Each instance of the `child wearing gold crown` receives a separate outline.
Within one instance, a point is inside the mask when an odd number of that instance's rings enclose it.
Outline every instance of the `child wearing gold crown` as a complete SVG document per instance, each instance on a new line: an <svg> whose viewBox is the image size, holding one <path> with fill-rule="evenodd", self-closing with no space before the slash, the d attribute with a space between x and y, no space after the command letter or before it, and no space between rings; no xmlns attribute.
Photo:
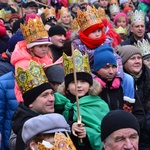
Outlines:
<svg viewBox="0 0 150 150"><path fill-rule="evenodd" d="M74 59L73 57L69 57L68 58L66 54L63 54L63 63L65 74L65 81L58 88L58 93L55 93L55 111L60 113L63 114L66 119L70 125L72 131L71 138L76 146L77 150L81 150L85 149L90 150L100 150L102 147L102 145L100 137L101 132L100 130L100 126L102 118L107 114L109 110L108 106L98 95L101 89L100 84L96 81L93 80L90 71L88 56L86 55L82 56L82 54L77 50L75 50L73 54L74 54ZM73 69L74 70L75 69L76 70L77 86L75 85ZM79 127L78 121L78 117L79 119L81 115L81 123ZM76 94L78 98L79 108L77 107ZM81 144L79 139L80 137L83 141ZM78 113L80 110L80 116ZM74 61L74 66L73 64Z"/></svg>
<svg viewBox="0 0 150 150"><path fill-rule="evenodd" d="M40 17L40 16L34 14L30 14L26 16L26 24L24 25L21 24L20 26L23 36L25 40L21 41L17 43L11 57L11 64L15 66L15 69L19 66L25 69L29 68L28 67L28 64L30 60L33 60L44 66L44 65L48 65L52 63L52 57L49 50L49 47L48 47L51 43L49 40L47 31L45 29L42 21ZM18 90L18 86L16 84L15 89L16 97L19 102L23 101L22 96L19 89ZM15 72L16 74L16 71Z"/></svg>
<svg viewBox="0 0 150 150"><path fill-rule="evenodd" d="M76 149L74 145L69 136L70 130L70 128L65 119L62 115L55 113L50 113L52 114L48 114L40 115L36 117L34 117L26 121L23 126L22 133L22 137L24 142L28 145L27 150L76 150Z"/></svg>
<svg viewBox="0 0 150 150"><path fill-rule="evenodd" d="M104 25L101 20L99 16L98 12L94 6L93 8L87 5L87 10L86 12L82 12L79 10L77 14L77 21L80 27L79 35L79 39L74 40L73 43L75 48L79 49L82 54L88 54L88 56L90 63L90 68L92 73L95 74L93 67L94 61L93 56L94 58L95 49L102 46L103 45L107 45L111 47L112 47L112 42L110 38L106 36L103 30ZM120 56L114 52L114 55L116 59L118 68L116 78L113 82L113 84L120 84L122 81L122 85L124 92L125 96L127 96L131 98L134 98L134 90L130 88L133 86L130 86L131 84L130 80L132 80L132 77L125 74L124 74L122 65L122 61ZM124 88L127 86L128 86L128 88ZM126 81L126 82L123 81L127 80ZM93 77L95 76L94 74Z"/></svg>

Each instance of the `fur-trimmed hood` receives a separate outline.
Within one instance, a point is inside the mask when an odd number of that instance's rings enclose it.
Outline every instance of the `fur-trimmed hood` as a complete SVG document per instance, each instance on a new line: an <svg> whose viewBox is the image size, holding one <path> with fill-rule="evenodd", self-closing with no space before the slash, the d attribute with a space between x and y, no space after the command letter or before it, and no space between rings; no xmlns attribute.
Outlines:
<svg viewBox="0 0 150 150"><path fill-rule="evenodd" d="M99 94L102 90L102 86L101 85L98 81L94 80L93 81L93 85L91 86L90 87L88 94L91 95L95 96L99 95ZM65 92L66 88L64 82L61 84L60 84L57 90L57 92L63 95L65 95Z"/></svg>

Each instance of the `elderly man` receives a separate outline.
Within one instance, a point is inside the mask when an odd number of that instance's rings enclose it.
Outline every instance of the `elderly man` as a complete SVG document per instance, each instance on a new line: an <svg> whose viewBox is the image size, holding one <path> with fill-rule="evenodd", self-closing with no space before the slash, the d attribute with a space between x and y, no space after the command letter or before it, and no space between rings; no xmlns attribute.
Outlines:
<svg viewBox="0 0 150 150"><path fill-rule="evenodd" d="M150 44L150 39L146 33L145 32L145 16L143 12L142 11L138 11L136 10L131 16L131 23L130 30L132 33L132 35L126 40L120 43L122 44L119 45L133 45L137 44L137 41L140 40L147 39L149 42Z"/></svg>
<svg viewBox="0 0 150 150"><path fill-rule="evenodd" d="M138 150L138 144L139 140L140 128L138 123L135 117L130 113L123 110L115 110L111 111L103 118L101 126L101 139L103 143L104 149L105 150Z"/></svg>

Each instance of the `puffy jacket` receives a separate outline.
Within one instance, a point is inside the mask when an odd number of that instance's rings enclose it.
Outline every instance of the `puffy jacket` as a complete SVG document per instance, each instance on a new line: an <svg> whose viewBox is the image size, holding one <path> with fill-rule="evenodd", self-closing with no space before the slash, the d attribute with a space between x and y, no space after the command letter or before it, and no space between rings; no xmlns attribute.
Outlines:
<svg viewBox="0 0 150 150"><path fill-rule="evenodd" d="M11 129L11 124L12 116L14 112L18 105L18 103L15 96L14 89L14 76L13 72L10 72L0 77L0 132L2 136L2 142L0 150L4 150L9 149L9 140Z"/></svg>

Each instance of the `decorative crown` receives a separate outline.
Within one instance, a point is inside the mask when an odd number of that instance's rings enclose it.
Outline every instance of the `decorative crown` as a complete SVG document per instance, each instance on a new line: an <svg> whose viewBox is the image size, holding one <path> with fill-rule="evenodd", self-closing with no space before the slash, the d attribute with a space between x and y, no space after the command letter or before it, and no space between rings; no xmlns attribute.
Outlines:
<svg viewBox="0 0 150 150"><path fill-rule="evenodd" d="M97 9L100 19L106 19L106 16L105 9L104 9L100 7Z"/></svg>
<svg viewBox="0 0 150 150"><path fill-rule="evenodd" d="M76 72L85 72L90 73L89 59L87 54L82 56L81 52L79 50L75 49L73 53L73 56L69 57L67 57L67 56L64 52L63 55L63 61L64 71L66 75L69 74L73 73L74 67L75 65ZM74 55L74 59L73 57Z"/></svg>
<svg viewBox="0 0 150 150"><path fill-rule="evenodd" d="M23 68L19 67L17 69L17 73L16 80L18 84L18 86L19 86L22 93L23 94L28 91L44 83L48 82L48 80L42 67L42 66L32 60L29 63L29 68L27 70L23 70Z"/></svg>
<svg viewBox="0 0 150 150"><path fill-rule="evenodd" d="M1 18L6 22L10 21L9 20L11 15L11 11L9 10L5 10L4 8L0 10L0 18Z"/></svg>
<svg viewBox="0 0 150 150"><path fill-rule="evenodd" d="M145 16L144 11L143 13L140 9L139 11L137 10L134 11L136 12L132 12L131 17L130 15L131 23L140 22L145 22Z"/></svg>
<svg viewBox="0 0 150 150"><path fill-rule="evenodd" d="M58 15L60 16L65 13L69 13L69 12L68 8L67 8L63 6L62 5L61 9L58 10Z"/></svg>
<svg viewBox="0 0 150 150"><path fill-rule="evenodd" d="M32 19L30 18L27 24L27 25L20 24L20 28L22 32L23 36L27 42L27 44L28 44L42 38L48 37L48 33L44 27L44 25L41 19L42 18L38 18L37 15L35 19Z"/></svg>
<svg viewBox="0 0 150 150"><path fill-rule="evenodd" d="M74 31L79 31L80 27L79 26L76 18L74 18L74 19L71 23L71 30Z"/></svg>
<svg viewBox="0 0 150 150"><path fill-rule="evenodd" d="M114 28L114 31L119 34L122 34L127 35L127 29L126 28L122 28L120 25L118 28Z"/></svg>
<svg viewBox="0 0 150 150"><path fill-rule="evenodd" d="M55 17L56 19L56 13L55 8L51 6L50 8L45 8L44 11L44 16L45 20L51 17Z"/></svg>
<svg viewBox="0 0 150 150"><path fill-rule="evenodd" d="M83 12L80 10L78 10L77 15L77 21L79 25L81 30L83 31L90 27L91 26L95 24L100 23L102 22L100 18L97 10L94 6L92 7L88 5L87 8L87 10Z"/></svg>
<svg viewBox="0 0 150 150"><path fill-rule="evenodd" d="M145 56L150 54L150 45L148 41L148 40L143 39L142 41L138 40L136 46L136 47L140 49L141 51L142 56Z"/></svg>
<svg viewBox="0 0 150 150"><path fill-rule="evenodd" d="M110 0L109 3L110 5L114 4L118 4L118 0Z"/></svg>
<svg viewBox="0 0 150 150"><path fill-rule="evenodd" d="M67 133L67 137L62 133L55 133L54 141L54 145L50 145L46 144L48 145L42 143L38 143L38 150L70 150L68 149L72 150L76 150L76 149L73 143L68 134Z"/></svg>
<svg viewBox="0 0 150 150"><path fill-rule="evenodd" d="M113 4L109 6L109 9L111 14L120 12L120 8L118 4Z"/></svg>

